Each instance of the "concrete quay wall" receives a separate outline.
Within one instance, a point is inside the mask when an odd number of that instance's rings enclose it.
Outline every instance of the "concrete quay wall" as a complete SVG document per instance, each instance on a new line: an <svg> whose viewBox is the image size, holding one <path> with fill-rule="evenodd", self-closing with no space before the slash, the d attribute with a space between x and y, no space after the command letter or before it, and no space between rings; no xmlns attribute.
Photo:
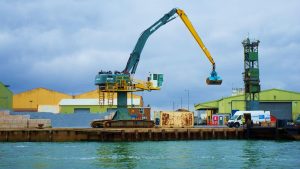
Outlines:
<svg viewBox="0 0 300 169"><path fill-rule="evenodd" d="M167 128L125 128L111 129L103 128L99 129L87 128L59 128L37 129L31 129L26 128L22 129L0 129L0 142L57 142L80 141L157 141L180 140L196 140L219 139L266 139L270 140L275 139L300 140L300 129L293 130L290 134L283 129L270 128L258 129L253 129L249 130L241 128L236 129L234 128Z"/></svg>

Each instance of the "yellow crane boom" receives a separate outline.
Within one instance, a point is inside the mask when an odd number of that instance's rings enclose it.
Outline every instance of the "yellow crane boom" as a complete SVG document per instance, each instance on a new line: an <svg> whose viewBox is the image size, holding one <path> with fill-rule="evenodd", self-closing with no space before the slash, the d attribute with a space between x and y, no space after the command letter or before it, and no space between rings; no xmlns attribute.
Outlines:
<svg viewBox="0 0 300 169"><path fill-rule="evenodd" d="M194 38L196 40L198 44L205 54L207 58L208 58L212 65L215 65L215 63L210 53L197 33L192 24L183 10L179 9L177 9L176 13L178 14L190 32Z"/></svg>
<svg viewBox="0 0 300 169"><path fill-rule="evenodd" d="M190 21L184 11L180 9L176 9L176 12L188 29L198 44L205 54L205 55L211 63L212 65L212 71L210 76L206 79L206 83L209 85L219 85L222 83L222 79L218 76L215 70L215 63L209 51L206 47L201 39L197 33L195 29Z"/></svg>

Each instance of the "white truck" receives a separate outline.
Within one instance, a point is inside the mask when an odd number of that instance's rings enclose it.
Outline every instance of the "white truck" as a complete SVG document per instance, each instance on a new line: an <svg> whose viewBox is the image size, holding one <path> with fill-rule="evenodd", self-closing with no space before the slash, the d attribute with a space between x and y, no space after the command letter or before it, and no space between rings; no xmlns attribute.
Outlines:
<svg viewBox="0 0 300 169"><path fill-rule="evenodd" d="M228 122L228 127L235 127L237 128L244 124L242 122L242 118L244 117L246 123L249 118L253 123L254 124L259 124L261 122L270 122L270 111L256 110L258 111L238 111L232 116Z"/></svg>

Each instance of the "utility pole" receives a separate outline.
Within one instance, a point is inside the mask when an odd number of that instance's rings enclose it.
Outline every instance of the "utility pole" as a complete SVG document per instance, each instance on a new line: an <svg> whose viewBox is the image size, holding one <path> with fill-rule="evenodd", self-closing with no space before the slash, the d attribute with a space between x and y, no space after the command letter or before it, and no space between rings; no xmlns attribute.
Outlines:
<svg viewBox="0 0 300 169"><path fill-rule="evenodd" d="M172 104L173 102L173 111L175 111L175 102L173 100Z"/></svg>
<svg viewBox="0 0 300 169"><path fill-rule="evenodd" d="M182 108L182 95L180 100L181 104L181 110Z"/></svg>
<svg viewBox="0 0 300 169"><path fill-rule="evenodd" d="M189 90L188 89L184 90L187 91L187 95L188 107L188 112L189 110Z"/></svg>

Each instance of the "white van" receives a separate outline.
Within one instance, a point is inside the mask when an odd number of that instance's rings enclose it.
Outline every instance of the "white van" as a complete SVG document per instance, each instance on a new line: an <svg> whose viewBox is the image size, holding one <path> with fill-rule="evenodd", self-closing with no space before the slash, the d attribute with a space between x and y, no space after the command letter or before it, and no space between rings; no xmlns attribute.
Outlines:
<svg viewBox="0 0 300 169"><path fill-rule="evenodd" d="M232 116L228 122L228 127L235 127L237 128L244 124L242 124L242 118L244 115L245 120L245 124L249 118L253 123L254 124L259 124L261 122L270 122L270 111L267 111L259 110L257 111L238 111Z"/></svg>

